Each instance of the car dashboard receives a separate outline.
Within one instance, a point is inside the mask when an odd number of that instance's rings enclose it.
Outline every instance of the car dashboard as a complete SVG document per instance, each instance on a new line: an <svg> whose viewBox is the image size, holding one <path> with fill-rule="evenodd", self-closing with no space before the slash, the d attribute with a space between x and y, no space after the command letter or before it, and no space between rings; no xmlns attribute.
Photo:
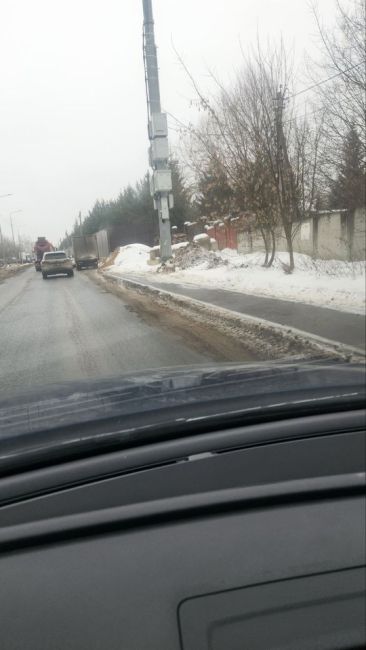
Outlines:
<svg viewBox="0 0 366 650"><path fill-rule="evenodd" d="M338 412L220 430L144 445L11 474L0 479L0 609L2 649L52 650L60 648L94 650L199 650L338 649L365 647L365 411Z"/></svg>

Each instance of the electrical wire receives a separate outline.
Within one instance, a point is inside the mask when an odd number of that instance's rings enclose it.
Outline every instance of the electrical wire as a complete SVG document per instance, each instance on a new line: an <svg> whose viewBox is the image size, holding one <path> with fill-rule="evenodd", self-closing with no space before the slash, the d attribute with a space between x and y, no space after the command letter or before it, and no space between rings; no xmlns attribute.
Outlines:
<svg viewBox="0 0 366 650"><path fill-rule="evenodd" d="M366 63L366 59L364 59L364 60L350 67L331 76L310 86L295 93L289 96L289 99L291 99L307 92L337 77L343 75L361 65Z"/></svg>
<svg viewBox="0 0 366 650"><path fill-rule="evenodd" d="M329 77L314 84L291 95L286 99L291 99L303 94L332 80L366 63L366 59L357 63L352 66ZM182 128L188 131L192 129L185 125L173 115L171 113L167 112ZM313 111L307 114L300 116L300 118L313 115L323 110L323 108L313 110ZM297 116L284 122L286 124L294 121L299 118ZM212 135L218 135L216 134L209 134Z"/></svg>
<svg viewBox="0 0 366 650"><path fill-rule="evenodd" d="M300 115L297 115L283 122L283 125L308 117L309 117L317 113L324 111L324 108L322 107L311 111L311 112L304 113Z"/></svg>

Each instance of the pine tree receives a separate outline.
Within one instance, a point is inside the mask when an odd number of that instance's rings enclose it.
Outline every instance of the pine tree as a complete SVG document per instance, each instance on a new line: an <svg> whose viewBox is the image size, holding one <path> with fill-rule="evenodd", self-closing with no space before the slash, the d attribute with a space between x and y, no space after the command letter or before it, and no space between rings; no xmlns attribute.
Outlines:
<svg viewBox="0 0 366 650"><path fill-rule="evenodd" d="M154 207L150 191L149 174L146 174L135 186L129 185L124 188L116 199L108 201L97 200L87 216L82 221L82 231L85 235L94 233L101 229L110 227L120 233L121 243L144 243L150 245L156 243L158 236L158 215ZM190 200L190 194L186 186L178 161L171 160L174 203L174 207L171 211L171 223L181 229L185 221L190 220L195 216L194 209ZM76 218L71 235L80 235L80 223ZM67 242L65 237L63 242Z"/></svg>
<svg viewBox="0 0 366 650"><path fill-rule="evenodd" d="M172 174L172 182L174 202L174 207L171 211L170 215L171 219L171 224L178 227L178 230L182 231L185 222L194 220L197 215L197 213L191 201L191 195L186 183L178 160L174 158L171 158L170 163Z"/></svg>
<svg viewBox="0 0 366 650"><path fill-rule="evenodd" d="M213 158L202 171L198 179L198 191L196 199L196 204L201 216L205 216L211 218L224 217L231 211L233 200L233 191L229 184L227 176L219 161Z"/></svg>
<svg viewBox="0 0 366 650"><path fill-rule="evenodd" d="M365 154L361 140L355 127L351 126L344 143L338 175L332 186L330 197L330 207L334 209L346 209L352 212L357 208L365 206Z"/></svg>

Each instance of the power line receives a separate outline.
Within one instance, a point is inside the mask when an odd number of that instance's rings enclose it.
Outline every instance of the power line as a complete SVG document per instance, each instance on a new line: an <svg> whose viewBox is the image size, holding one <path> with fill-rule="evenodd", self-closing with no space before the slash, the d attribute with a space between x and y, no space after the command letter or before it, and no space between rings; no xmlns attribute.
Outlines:
<svg viewBox="0 0 366 650"><path fill-rule="evenodd" d="M294 98L326 83L366 63L366 59L359 62L350 67L331 76L314 84L291 95L286 98L287 100ZM171 116L181 127L187 131L192 131L191 127L184 124L177 118L173 115L167 111L167 114ZM319 108L307 114L301 115L300 119L304 117L313 115L325 109ZM283 124L287 124L300 118L298 116L285 121ZM220 134L208 134L207 135L217 136Z"/></svg>
<svg viewBox="0 0 366 650"><path fill-rule="evenodd" d="M358 67L366 62L366 59L350 67L331 76L310 86L295 93L289 96L289 99L296 97L309 91L337 77L347 73L348 72Z"/></svg>
<svg viewBox="0 0 366 650"><path fill-rule="evenodd" d="M283 122L283 125L308 117L309 117L317 113L324 111L324 108L322 107L311 111L312 112L305 113L300 115L296 115L293 117Z"/></svg>
<svg viewBox="0 0 366 650"><path fill-rule="evenodd" d="M165 113L169 116L178 124L185 129L186 129L190 128L186 125L174 115L165 109Z"/></svg>

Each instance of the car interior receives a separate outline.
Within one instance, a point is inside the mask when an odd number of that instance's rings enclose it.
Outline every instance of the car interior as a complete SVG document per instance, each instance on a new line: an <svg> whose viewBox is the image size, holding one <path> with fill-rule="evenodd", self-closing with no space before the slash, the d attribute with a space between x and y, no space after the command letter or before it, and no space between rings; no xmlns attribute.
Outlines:
<svg viewBox="0 0 366 650"><path fill-rule="evenodd" d="M1 648L34 650L69 649L179 650L308 649L340 650L365 648L365 412L361 409L236 427L193 435L173 437L154 444L135 445L130 448L6 474L0 481L0 588Z"/></svg>

